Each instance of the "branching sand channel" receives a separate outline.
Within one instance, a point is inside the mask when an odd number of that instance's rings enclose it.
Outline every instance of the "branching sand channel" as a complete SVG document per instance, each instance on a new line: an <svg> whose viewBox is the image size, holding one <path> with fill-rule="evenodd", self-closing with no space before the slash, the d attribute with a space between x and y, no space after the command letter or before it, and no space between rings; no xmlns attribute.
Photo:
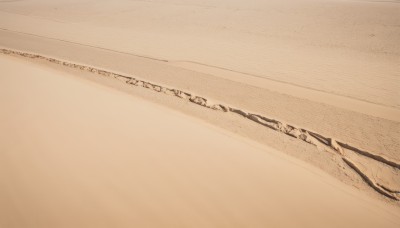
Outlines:
<svg viewBox="0 0 400 228"><path fill-rule="evenodd" d="M112 77L124 82L129 85L146 88L150 90L179 98L204 107L215 111L228 112L236 114L276 131L298 139L310 144L314 145L327 151L333 151L338 154L347 165L361 177L363 181L380 194L397 201L400 199L400 189L395 189L399 186L388 186L389 182L373 174L370 169L358 164L362 164L367 160L375 164L381 170L383 169L392 174L389 179L400 180L400 163L396 162L384 157L352 146L347 143L301 128L291 125L275 119L266 117L258 114L247 112L239 108L232 107L224 104L211 102L209 99L188 92L159 85L133 77L119 74L93 67L72 63L51 58L40 55L5 49L0 49L1 54L20 56L33 59L42 59L53 63L94 73L104 76Z"/></svg>

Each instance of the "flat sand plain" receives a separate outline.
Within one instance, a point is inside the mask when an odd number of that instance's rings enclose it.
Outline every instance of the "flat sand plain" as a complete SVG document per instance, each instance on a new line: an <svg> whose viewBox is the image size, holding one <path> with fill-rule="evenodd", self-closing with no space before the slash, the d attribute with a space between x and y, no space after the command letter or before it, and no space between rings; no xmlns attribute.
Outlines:
<svg viewBox="0 0 400 228"><path fill-rule="evenodd" d="M398 64L400 60L400 5L395 1L302 0L298 1L172 1L33 1L0 1L0 41L2 74L2 125L3 187L2 198L4 215L1 220L5 227L60 226L117 225L168 226L263 227L267 225L300 226L347 226L386 227L398 225L400 191L400 70ZM327 191L320 182L328 183L331 188ZM225 176L230 181L215 184ZM62 192L60 186L68 186L69 191Z"/></svg>

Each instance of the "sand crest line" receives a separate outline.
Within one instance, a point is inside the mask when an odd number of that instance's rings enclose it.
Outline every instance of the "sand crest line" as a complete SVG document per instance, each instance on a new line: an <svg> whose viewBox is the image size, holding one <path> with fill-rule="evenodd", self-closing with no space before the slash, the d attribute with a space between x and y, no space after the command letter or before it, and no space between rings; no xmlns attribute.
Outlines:
<svg viewBox="0 0 400 228"><path fill-rule="evenodd" d="M399 198L395 195L400 192L392 189L376 182L361 170L347 157L344 149L350 150L360 155L387 165L396 169L400 170L400 163L391 160L375 154L360 149L343 142L338 141L332 138L323 136L315 132L300 128L294 126L275 119L265 117L261 115L248 112L223 104L211 102L209 99L199 96L177 89L170 88L129 76L119 74L97 68L69 62L36 54L1 48L0 53L8 55L14 55L28 58L45 60L49 62L98 74L107 77L112 77L133 86L142 87L150 90L179 98L204 107L216 111L227 112L234 113L273 130L301 140L310 144L332 150L339 154L344 162L361 177L363 181L380 194L398 202Z"/></svg>

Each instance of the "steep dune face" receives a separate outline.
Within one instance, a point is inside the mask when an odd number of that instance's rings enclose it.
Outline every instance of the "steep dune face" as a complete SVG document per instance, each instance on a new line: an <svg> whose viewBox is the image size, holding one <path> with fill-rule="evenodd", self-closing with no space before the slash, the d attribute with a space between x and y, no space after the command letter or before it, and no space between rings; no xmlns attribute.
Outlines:
<svg viewBox="0 0 400 228"><path fill-rule="evenodd" d="M106 227L114 226L123 227L141 226L148 227L241 227L245 226L254 227L276 226L295 227L303 226L346 227L362 226L367 227L398 227L400 212L392 207L370 199L358 192L305 164L287 157L273 150L241 140L174 111L144 101L105 87L79 79L73 75L1 55L0 62L3 73L0 79L1 93L0 134L0 226L5 227L59 227L63 226L85 227L89 226Z"/></svg>
<svg viewBox="0 0 400 228"><path fill-rule="evenodd" d="M400 108L399 92L400 88L398 64L400 52L399 4L394 1L304 0L264 1L260 0L244 1L205 1L201 0L183 1L172 0L156 1L37 1L1 2L0 27L25 32L149 56L170 61L174 65L194 69L205 66L202 70L211 74L216 67L227 70L218 74L244 73L250 77L260 77L339 95L382 105Z"/></svg>

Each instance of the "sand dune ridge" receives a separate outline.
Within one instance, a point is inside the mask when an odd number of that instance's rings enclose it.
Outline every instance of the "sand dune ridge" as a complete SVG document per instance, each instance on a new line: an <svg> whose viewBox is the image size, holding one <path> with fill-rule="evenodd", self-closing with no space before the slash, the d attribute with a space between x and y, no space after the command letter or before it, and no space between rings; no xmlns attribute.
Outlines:
<svg viewBox="0 0 400 228"><path fill-rule="evenodd" d="M0 49L0 53L19 56L34 59L42 59L57 64L90 72L109 77L115 78L130 85L141 87L176 97L201 106L217 111L228 112L236 114L269 128L287 135L301 140L307 143L314 145L323 150L334 152L340 154L344 162L354 171L371 187L377 192L393 200L399 201L400 197L400 191L390 186L388 186L369 176L371 175L368 171L357 166L351 159L358 159L350 154L356 154L361 155L376 162L380 166L386 168L395 168L394 177L389 178L396 179L400 177L400 163L398 162L352 146L344 142L339 141L330 137L324 136L315 132L291 125L275 119L256 114L237 108L211 101L204 97L180 90L159 85L133 77L119 74L97 68L51 58L45 56L7 49ZM373 170L375 167L369 168Z"/></svg>

